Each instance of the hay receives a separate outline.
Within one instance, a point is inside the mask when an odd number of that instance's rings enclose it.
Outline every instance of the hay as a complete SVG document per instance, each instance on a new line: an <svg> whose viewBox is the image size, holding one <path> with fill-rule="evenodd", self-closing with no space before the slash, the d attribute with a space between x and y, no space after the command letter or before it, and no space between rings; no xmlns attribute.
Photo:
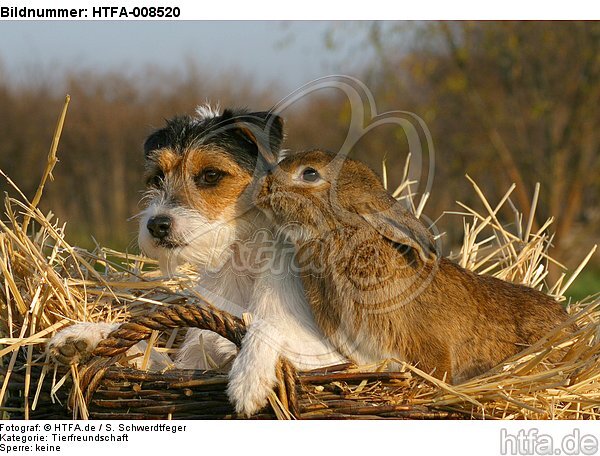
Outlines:
<svg viewBox="0 0 600 456"><path fill-rule="evenodd" d="M4 197L4 219L0 223L0 381L0 409L4 417L55 417L64 406L68 389L73 391L76 416L86 418L90 413L79 389L79 366L61 372L47 357L43 348L52 334L74 321L100 321L121 322L168 304L176 296L196 294L191 288L196 280L192 269L182 270L177 276L166 278L161 276L154 261L144 257L100 247L91 252L70 245L65 239L65 226L50 213L43 214L38 207L46 180L52 177L58 143L68 104L68 98L59 121L42 181L32 202L20 193L19 198ZM577 323L577 332L566 336L557 328L540 341L484 375L459 385L449 385L412 366L404 364L403 373L382 373L388 360L371 367L372 375L360 374L365 369L346 369L342 372L301 374L301 416L305 418L392 417L431 418L542 419L595 419L600 416L600 293L575 303L565 302L572 318L565 324ZM559 301L566 301L565 293L596 250L595 245L572 274L563 273L556 283L548 284L548 263L558 264L549 254L552 238L548 232L552 218L534 230L533 218L539 195L539 185L535 190L531 213L524 218L514 207L510 199L514 184L495 205L488 201L479 187L469 178L483 209L478 211L459 202L462 211L445 213L462 216L464 231L462 247L450 256L465 268L543 290ZM223 416L232 416L224 392L226 377L218 374L188 373L189 382L167 392L159 386L171 375L181 380L183 373L171 370L170 357L175 352L181 334L173 330L154 333L142 352L128 359L129 365L139 369L129 371L145 382L144 391L134 384L129 391L104 389L96 402L115 407L126 398L129 408L140 412L107 415L114 418L170 417L175 410L182 417L211 417L211 407ZM406 201L419 218L429 195L425 194L417 201L412 189L415 183L408 180L409 158L400 185L392 194ZM206 413L184 413L190 406L185 401L194 391L208 398ZM497 213L508 204L513 209L515 221L508 230L500 221ZM142 372L155 359L163 360L167 371L159 374ZM559 364L550 363L549 356L557 350L564 350L565 356ZM274 406L278 417L286 418L285 408ZM162 405L148 405L149 398L160 398ZM274 395L270 403L275 404L280 400ZM99 411L93 417L106 417Z"/></svg>

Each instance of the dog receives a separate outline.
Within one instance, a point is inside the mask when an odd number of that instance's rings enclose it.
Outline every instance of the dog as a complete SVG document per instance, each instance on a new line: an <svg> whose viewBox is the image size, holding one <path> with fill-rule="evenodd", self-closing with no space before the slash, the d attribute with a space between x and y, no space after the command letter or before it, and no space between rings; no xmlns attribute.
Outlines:
<svg viewBox="0 0 600 456"><path fill-rule="evenodd" d="M240 415L251 415L265 406L269 395L277 381L275 367L279 356L285 356L299 369L310 369L343 363L347 360L323 337L312 316L299 277L289 273L293 247L269 232L270 223L254 204L259 180L269 166L263 155L276 156L284 139L283 119L275 113L213 108L207 105L200 107L194 116L176 116L149 136L144 145L146 168L146 192L142 200L145 209L140 213L138 240L141 250L147 255L158 260L161 270L171 275L181 263L189 263L198 270L199 279L196 289L205 299L220 309L239 316L246 312L253 316L239 352L234 344L212 332L190 329L175 361L176 367L190 369L215 369L229 371L228 396ZM54 359L66 364L83 361L118 324L100 323L78 323L59 332L49 341L48 348Z"/></svg>

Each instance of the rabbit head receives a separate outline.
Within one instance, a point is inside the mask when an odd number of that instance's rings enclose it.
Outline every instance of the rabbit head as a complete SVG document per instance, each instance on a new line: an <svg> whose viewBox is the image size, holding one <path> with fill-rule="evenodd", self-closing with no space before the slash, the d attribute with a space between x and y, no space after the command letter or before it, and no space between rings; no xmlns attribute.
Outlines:
<svg viewBox="0 0 600 456"><path fill-rule="evenodd" d="M280 161L267 176L258 195L257 205L270 217L278 228L294 242L305 242L322 237L325 232L343 228L371 226L382 236L395 243L414 250L424 262L435 261L438 255L433 237L421 222L386 191L377 175L363 163L321 150L313 150L292 155Z"/></svg>

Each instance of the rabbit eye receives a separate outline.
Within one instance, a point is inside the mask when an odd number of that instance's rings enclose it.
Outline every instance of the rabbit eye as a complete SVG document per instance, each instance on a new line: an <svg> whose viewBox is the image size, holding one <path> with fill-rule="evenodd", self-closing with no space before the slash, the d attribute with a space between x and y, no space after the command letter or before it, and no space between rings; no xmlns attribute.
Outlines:
<svg viewBox="0 0 600 456"><path fill-rule="evenodd" d="M313 169L315 168L307 168L302 172L302 180L308 182L315 182L320 179L320 176L317 170Z"/></svg>

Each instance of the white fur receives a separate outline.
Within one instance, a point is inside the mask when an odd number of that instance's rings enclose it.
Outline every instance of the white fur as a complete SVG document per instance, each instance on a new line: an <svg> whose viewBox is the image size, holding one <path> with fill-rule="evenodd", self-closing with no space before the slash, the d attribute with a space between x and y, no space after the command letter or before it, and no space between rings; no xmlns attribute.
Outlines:
<svg viewBox="0 0 600 456"><path fill-rule="evenodd" d="M51 352L59 347L73 343L77 341L84 341L86 344L85 352L81 355L91 353L102 339L106 338L108 334L119 327L119 323L110 323L102 322L98 323L86 322L81 322L68 327L56 333L50 340L46 348Z"/></svg>
<svg viewBox="0 0 600 456"><path fill-rule="evenodd" d="M206 101L203 105L199 105L196 109L197 119L200 121L210 118L218 117L220 114L221 108L218 102L213 106L210 102Z"/></svg>
<svg viewBox="0 0 600 456"><path fill-rule="evenodd" d="M161 270L167 274L173 274L177 266L186 263L200 265L205 269L213 272L220 271L231 255L230 246L236 239L236 230L222 221L211 221L204 217L200 212L179 206L171 206L164 204L162 199L151 204L140 213L140 220L138 242L143 252L150 257L158 259ZM169 216L172 220L171 237L182 244L180 247L169 249L159 246L146 227L149 219L157 215Z"/></svg>
<svg viewBox="0 0 600 456"><path fill-rule="evenodd" d="M188 369L227 370L230 363L237 353L237 347L233 343L213 332L199 329L190 329L179 351L176 361L177 368ZM254 281L252 277L242 274L235 274L229 261L218 274L208 273L203 275L199 280L196 289L200 296L216 307L231 314L241 317L242 313L247 311L247 304L250 300Z"/></svg>
<svg viewBox="0 0 600 456"><path fill-rule="evenodd" d="M247 302L249 295L243 292L252 289L252 282L248 283L248 278L240 277L228 273L230 260L232 253L230 247L237 238L236 229L225 223L206 219L200 212L179 206L172 206L165 204L165 192L156 192L152 201L140 215L138 242L145 255L158 259L161 270L168 275L173 274L179 264L189 263L199 266L203 273L199 281L198 290L200 295L218 308L241 316L240 304ZM190 329L175 361L175 367L186 369L221 370L227 367L237 352L235 345L226 339L210 331L195 329ZM173 249L169 249L159 246L146 227L149 219L157 215L169 216L172 220L171 237L184 245Z"/></svg>
<svg viewBox="0 0 600 456"><path fill-rule="evenodd" d="M113 331L117 329L120 325L119 323L95 322L81 322L68 327L60 331L53 336L47 345L47 349L51 352L59 347L82 341L87 345L85 351L80 353L82 355L89 355L96 348L100 341L104 339ZM161 370L172 364L166 355L152 351L145 367L150 370ZM141 341L127 351L127 356L140 355L136 358L133 358L131 363L134 367L141 368L143 361L143 355L146 351L147 341Z"/></svg>
<svg viewBox="0 0 600 456"><path fill-rule="evenodd" d="M234 405L237 413L249 416L261 409L267 404L268 397L276 383L276 366L279 356L278 344L269 343L268 340L272 338L276 341L285 339L282 334L275 334L277 329L264 320L260 320L249 326L243 341L242 347L238 355L233 362L229 375L229 379L227 391L230 400Z"/></svg>
<svg viewBox="0 0 600 456"><path fill-rule="evenodd" d="M342 363L346 359L320 334L305 298L300 279L291 272L290 246L276 242L273 246L275 250L272 265L278 265L277 271L269 269L263 271L256 277L237 273L228 262L218 276L208 275L200 279L197 289L210 303L221 309L238 316L245 312L252 314L252 321L243 340L239 354L232 343L208 331L191 330L177 357L176 365L180 368L195 368L204 369L228 367L229 362L234 358L229 375L228 394L238 413L251 415L266 405L267 399L276 382L275 371L279 356L285 356L297 369L306 370Z"/></svg>
<svg viewBox="0 0 600 456"><path fill-rule="evenodd" d="M99 342L107 336L111 332L119 327L119 323L109 323L103 322L99 323L83 322L68 327L56 334L51 340L48 345L51 347L60 345L64 345L67 341L84 339L89 342L90 350L91 351L97 346Z"/></svg>
<svg viewBox="0 0 600 456"><path fill-rule="evenodd" d="M235 346L225 339L206 331L194 330L189 332L177 358L176 366L180 368L198 368L203 369L228 367L229 362L234 358L229 375L228 394L238 413L251 415L266 405L267 399L276 382L275 371L279 357L284 356L292 362L296 368L304 370L342 363L346 360L321 334L314 321L299 278L291 272L290 245L274 242L271 265L278 265L277 269L270 267L253 276L246 271L237 271L229 259L218 274L207 274L199 280L197 290L210 304L239 317L245 312L252 314L252 321L243 340L241 349L238 354Z"/></svg>
<svg viewBox="0 0 600 456"><path fill-rule="evenodd" d="M187 331L186 338L179 351L175 362L175 366L180 369L193 369L223 371L228 371L231 362L237 353L237 347L230 341L211 331L194 328Z"/></svg>
<svg viewBox="0 0 600 456"><path fill-rule="evenodd" d="M276 383L276 365L280 356L284 356L293 363L296 368L302 370L312 369L341 363L345 360L319 331L313 318L302 287L301 280L288 271L280 275L264 273L256 280L249 309L253 316L253 320L242 343L242 347L232 366L229 376L228 394L238 413L250 415L256 412L266 405L268 396ZM277 252L284 252L286 247L281 245ZM286 261L287 256L281 260Z"/></svg>

